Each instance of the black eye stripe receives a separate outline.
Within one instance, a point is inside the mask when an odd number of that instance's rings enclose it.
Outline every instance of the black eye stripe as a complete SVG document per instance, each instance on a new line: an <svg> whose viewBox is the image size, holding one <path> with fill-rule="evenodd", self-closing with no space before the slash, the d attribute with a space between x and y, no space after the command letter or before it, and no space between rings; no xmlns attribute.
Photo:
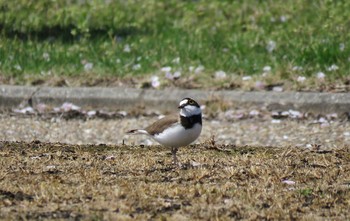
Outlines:
<svg viewBox="0 0 350 221"><path fill-rule="evenodd" d="M186 102L182 105L184 106L182 107L190 105L191 106L200 107L198 103L194 100L190 98L185 98L182 100Z"/></svg>

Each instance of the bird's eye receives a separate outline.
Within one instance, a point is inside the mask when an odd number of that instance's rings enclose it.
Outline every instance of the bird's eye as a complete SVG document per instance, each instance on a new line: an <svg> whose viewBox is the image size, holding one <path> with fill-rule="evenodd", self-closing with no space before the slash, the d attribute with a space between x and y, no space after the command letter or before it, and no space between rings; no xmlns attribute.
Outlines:
<svg viewBox="0 0 350 221"><path fill-rule="evenodd" d="M189 104L194 104L194 101L193 100L189 100Z"/></svg>

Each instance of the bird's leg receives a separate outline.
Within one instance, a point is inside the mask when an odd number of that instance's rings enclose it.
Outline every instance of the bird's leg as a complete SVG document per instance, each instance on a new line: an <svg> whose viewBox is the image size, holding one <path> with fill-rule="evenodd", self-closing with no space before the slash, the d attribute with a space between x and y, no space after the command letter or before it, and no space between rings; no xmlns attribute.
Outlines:
<svg viewBox="0 0 350 221"><path fill-rule="evenodd" d="M177 165L177 158L176 153L178 149L179 148L172 147L171 152L172 152L173 160L173 164L176 165Z"/></svg>

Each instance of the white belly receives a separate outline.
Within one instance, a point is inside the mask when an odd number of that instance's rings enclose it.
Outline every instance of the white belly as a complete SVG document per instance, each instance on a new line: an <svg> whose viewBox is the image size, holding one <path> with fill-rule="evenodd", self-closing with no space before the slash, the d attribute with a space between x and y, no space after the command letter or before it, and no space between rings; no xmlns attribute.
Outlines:
<svg viewBox="0 0 350 221"><path fill-rule="evenodd" d="M198 138L200 134L203 126L198 123L191 128L190 129L186 129L179 124L173 126L165 130L161 133L154 136L154 139L161 144L165 146L172 147L180 147L188 145L193 142Z"/></svg>

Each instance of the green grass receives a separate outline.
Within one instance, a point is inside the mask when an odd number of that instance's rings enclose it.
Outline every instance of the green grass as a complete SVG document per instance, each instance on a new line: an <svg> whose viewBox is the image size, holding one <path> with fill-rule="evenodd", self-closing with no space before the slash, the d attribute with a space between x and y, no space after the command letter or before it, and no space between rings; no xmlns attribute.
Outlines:
<svg viewBox="0 0 350 221"><path fill-rule="evenodd" d="M309 77L323 71L330 80L350 76L350 34L347 27L350 21L347 10L350 6L350 2L333 0L311 1L259 1L255 0L241 1L179 1L175 0L161 1L104 1L100 0L88 1L9 1L0 0L0 26L1 30L0 51L0 74L19 83L25 83L31 78L49 78L53 76L70 77L74 76L115 77L142 77L156 74L164 78L164 74L160 72L161 67L172 66L172 72L179 71L185 76L194 76L194 78L211 78L216 71L223 70L230 76L261 76L264 66L271 66L273 75L278 79L294 80L299 75ZM191 66L195 68L202 64L205 68L201 77L188 70ZM334 64L340 69L328 72L329 67ZM268 50L268 44L275 45L273 50ZM131 52L124 52L128 44ZM302 66L302 70L295 69Z"/></svg>

